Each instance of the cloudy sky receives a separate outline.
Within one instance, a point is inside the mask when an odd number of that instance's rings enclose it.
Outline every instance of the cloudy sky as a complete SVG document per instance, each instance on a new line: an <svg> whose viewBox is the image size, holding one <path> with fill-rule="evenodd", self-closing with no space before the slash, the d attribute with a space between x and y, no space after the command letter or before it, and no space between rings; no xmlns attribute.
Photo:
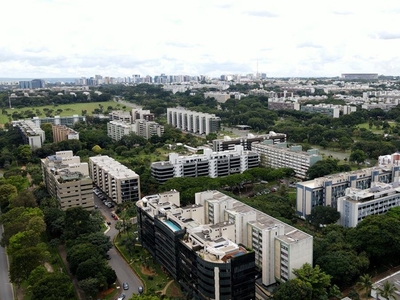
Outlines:
<svg viewBox="0 0 400 300"><path fill-rule="evenodd" d="M157 75L161 73L218 76L222 74L245 74L260 71L271 77L337 76L346 72L372 72L387 75L400 75L400 1L384 0L377 1L345 0L328 1L318 0L281 0L277 1L257 0L31 0L12 0L2 4L0 46L0 77L42 77L89 77L98 74L105 76Z"/></svg>

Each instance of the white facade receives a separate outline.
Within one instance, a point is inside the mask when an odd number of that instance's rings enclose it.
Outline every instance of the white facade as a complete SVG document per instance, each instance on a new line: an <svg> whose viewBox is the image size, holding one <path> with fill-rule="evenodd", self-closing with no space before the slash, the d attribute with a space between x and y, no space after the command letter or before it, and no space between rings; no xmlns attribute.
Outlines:
<svg viewBox="0 0 400 300"><path fill-rule="evenodd" d="M116 141L120 140L124 136L133 133L146 139L150 139L152 135L162 136L164 133L164 126L161 125L153 121L147 121L143 119L136 119L132 124L121 121L110 121L107 125L107 135Z"/></svg>
<svg viewBox="0 0 400 300"><path fill-rule="evenodd" d="M167 108L167 120L168 124L172 125L177 128L184 131L191 132L197 134L208 134L219 130L220 118L212 114L204 113L193 111L187 110L183 108Z"/></svg>
<svg viewBox="0 0 400 300"><path fill-rule="evenodd" d="M297 191L296 200L296 208L297 214L304 218L311 213L312 208L318 205L330 206L336 208L337 208L339 198L345 196L346 190L348 188L367 189L371 187L373 182L391 183L392 182L397 181L400 175L400 167L397 163L383 166L362 169L354 171L335 174L307 181L297 183L296 186Z"/></svg>
<svg viewBox="0 0 400 300"><path fill-rule="evenodd" d="M318 161L322 159L322 156L318 154L318 151L314 149L308 150L307 152L303 152L301 146L293 146L287 149L287 144L283 143L273 144L273 141L267 140L262 143L252 143L252 151L253 151L261 155L261 160L265 166L273 168L293 168L296 174L295 176L304 179L309 168L313 165Z"/></svg>
<svg viewBox="0 0 400 300"><path fill-rule="evenodd" d="M338 198L337 209L341 213L339 224L345 227L354 227L366 217L370 215L383 214L387 212L391 208L400 206L400 182L396 180L396 182L389 184L378 182L373 182L371 188L360 190L362 189L356 189L348 188L344 197Z"/></svg>
<svg viewBox="0 0 400 300"><path fill-rule="evenodd" d="M256 265L262 269L262 284L269 285L276 283L277 279L285 281L295 278L293 270L301 267L305 263L313 264L313 237L295 228L253 208L218 191L206 191L195 194L195 200L197 205L203 205L205 210L205 220L206 224L215 224L223 222L226 224L234 224L234 230L230 231L229 239L238 244L242 244L255 251L255 259Z"/></svg>
<svg viewBox="0 0 400 300"><path fill-rule="evenodd" d="M114 120L107 123L107 135L111 138L116 141L120 140L123 136L128 135L133 131L132 125L128 123L121 121Z"/></svg>
<svg viewBox="0 0 400 300"><path fill-rule="evenodd" d="M140 180L139 175L132 170L121 164L109 156L99 156L89 157L89 171L94 184L113 201L118 204L127 201L135 201L139 200L140 194Z"/></svg>
<svg viewBox="0 0 400 300"><path fill-rule="evenodd" d="M176 153L169 153L169 161L152 162L151 168L153 177L162 183L171 178L176 177L193 177L208 176L213 178L230 175L230 174L241 173L250 168L257 167L259 164L259 155L253 152L243 150L243 146L236 145L234 150L219 152L214 152L210 149L204 149L204 154L199 154L187 156L181 156Z"/></svg>
<svg viewBox="0 0 400 300"><path fill-rule="evenodd" d="M40 127L40 125L38 126L33 122L29 120L20 120L16 121L13 121L12 124L14 128L18 129L22 137L25 144L29 144L33 150L37 149L41 147L45 139L45 133Z"/></svg>

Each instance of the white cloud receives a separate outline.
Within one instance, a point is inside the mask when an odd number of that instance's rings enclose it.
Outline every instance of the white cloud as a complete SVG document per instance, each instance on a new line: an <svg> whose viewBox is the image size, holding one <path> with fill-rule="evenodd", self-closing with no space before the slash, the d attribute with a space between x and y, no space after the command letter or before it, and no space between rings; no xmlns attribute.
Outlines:
<svg viewBox="0 0 400 300"><path fill-rule="evenodd" d="M400 73L397 50L400 45L400 32L396 26L400 11L400 4L393 0L383 0L372 3L359 0L348 1L342 0L331 2L312 0L297 1L221 0L173 0L169 1L93 0L20 0L1 5L3 13L0 19L1 32L0 57L0 77L76 77L100 74L107 76L128 76L139 73L143 75L172 74L206 74L218 76L224 73L247 73L256 72L258 60L258 70L272 76L337 76L344 72L376 72L380 74L395 75Z"/></svg>

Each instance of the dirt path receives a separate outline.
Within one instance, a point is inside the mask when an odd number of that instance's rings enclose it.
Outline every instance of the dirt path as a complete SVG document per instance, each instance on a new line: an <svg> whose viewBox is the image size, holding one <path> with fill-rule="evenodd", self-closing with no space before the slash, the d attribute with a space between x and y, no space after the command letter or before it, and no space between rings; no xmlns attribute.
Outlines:
<svg viewBox="0 0 400 300"><path fill-rule="evenodd" d="M81 300L85 299L85 297L83 291L79 289L78 281L74 278L70 272L68 267L68 263L66 257L67 257L66 250L64 245L59 245L59 253L63 261L66 268L66 273L69 275L74 286L74 288L79 300Z"/></svg>

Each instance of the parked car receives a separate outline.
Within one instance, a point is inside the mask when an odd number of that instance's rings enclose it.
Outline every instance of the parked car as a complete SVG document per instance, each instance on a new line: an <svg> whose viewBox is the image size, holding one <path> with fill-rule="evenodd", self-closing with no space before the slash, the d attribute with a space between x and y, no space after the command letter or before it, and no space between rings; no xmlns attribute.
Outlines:
<svg viewBox="0 0 400 300"><path fill-rule="evenodd" d="M144 287L140 286L138 288L138 293L141 294L143 293L143 288Z"/></svg>
<svg viewBox="0 0 400 300"><path fill-rule="evenodd" d="M124 300L126 296L123 292L118 298L117 300Z"/></svg>
<svg viewBox="0 0 400 300"><path fill-rule="evenodd" d="M128 290L129 288L129 286L127 282L124 282L123 284L123 288L124 290Z"/></svg>
<svg viewBox="0 0 400 300"><path fill-rule="evenodd" d="M109 221L107 221L107 225L109 225L110 227L111 223L110 221Z"/></svg>

